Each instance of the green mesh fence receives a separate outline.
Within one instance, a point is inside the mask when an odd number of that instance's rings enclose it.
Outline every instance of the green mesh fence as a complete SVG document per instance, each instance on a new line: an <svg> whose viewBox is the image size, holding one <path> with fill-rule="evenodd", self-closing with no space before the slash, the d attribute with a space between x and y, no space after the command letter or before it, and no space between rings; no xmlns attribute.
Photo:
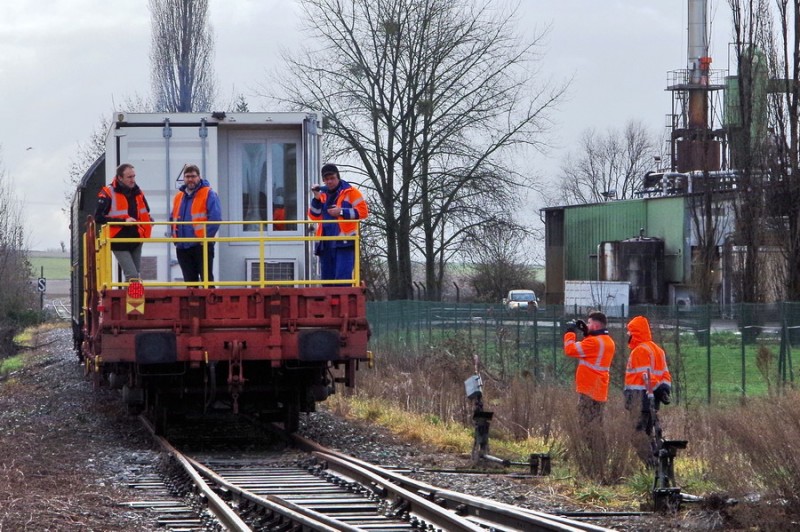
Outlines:
<svg viewBox="0 0 800 532"><path fill-rule="evenodd" d="M628 352L625 324L634 314L647 316L651 324L654 339L665 349L673 378L674 396L680 402L721 402L780 393L786 387L795 386L794 363L800 349L800 303L783 303L770 304L739 304L722 308L716 305L690 307L643 306L605 310L610 317L608 329L618 345L611 373L613 389L622 390ZM371 345L379 359L382 350L418 356L446 345L448 340L459 339L459 345L469 345L470 355L477 355L485 366L502 377L528 372L543 382L553 382L572 385L576 361L565 356L562 348L563 322L576 317L585 317L587 309L548 305L536 311L510 312L500 305L414 301L368 302L368 316L372 330Z"/></svg>

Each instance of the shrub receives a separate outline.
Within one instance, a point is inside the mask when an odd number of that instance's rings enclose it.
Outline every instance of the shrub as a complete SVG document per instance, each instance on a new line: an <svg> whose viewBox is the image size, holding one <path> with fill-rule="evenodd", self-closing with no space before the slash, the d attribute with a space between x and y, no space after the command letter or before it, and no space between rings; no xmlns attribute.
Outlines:
<svg viewBox="0 0 800 532"><path fill-rule="evenodd" d="M800 483L800 457L794 443L800 441L800 410L797 406L800 393L793 391L779 397L752 400L744 405L714 412L710 419L712 429L710 455L706 458L712 466L712 478L738 496L743 496L751 492L759 492L786 501L786 509L800 516L800 494L796 488Z"/></svg>

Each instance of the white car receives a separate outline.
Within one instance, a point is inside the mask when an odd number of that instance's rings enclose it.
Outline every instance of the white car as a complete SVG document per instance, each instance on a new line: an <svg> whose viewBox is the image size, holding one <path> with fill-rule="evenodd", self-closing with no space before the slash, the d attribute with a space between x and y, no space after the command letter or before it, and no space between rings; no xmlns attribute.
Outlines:
<svg viewBox="0 0 800 532"><path fill-rule="evenodd" d="M503 305L510 311L519 311L538 310L538 300L534 291L525 289L515 289L509 291L507 297L503 299Z"/></svg>

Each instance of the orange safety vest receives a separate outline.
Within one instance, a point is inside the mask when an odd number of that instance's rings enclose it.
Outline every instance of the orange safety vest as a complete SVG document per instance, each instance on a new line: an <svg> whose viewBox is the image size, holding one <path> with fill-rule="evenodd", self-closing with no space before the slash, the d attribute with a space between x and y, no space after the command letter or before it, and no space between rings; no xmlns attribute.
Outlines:
<svg viewBox="0 0 800 532"><path fill-rule="evenodd" d="M278 207L273 209L273 221L282 220L286 220L286 212L284 207ZM286 230L286 224L273 224L273 230L280 231Z"/></svg>
<svg viewBox="0 0 800 532"><path fill-rule="evenodd" d="M576 371L576 391L589 397L598 402L607 402L610 377L609 372L615 352L615 345L613 339L605 332L598 331L593 334L589 334L580 342L576 341L577 337L574 332L566 332L563 339L565 355L580 359Z"/></svg>
<svg viewBox="0 0 800 532"><path fill-rule="evenodd" d="M655 388L664 382L671 386L671 375L667 366L666 355L663 349L653 342L651 331L647 318L643 316L636 316L626 325L630 336L629 346L632 350L627 361L624 390L645 390L651 397Z"/></svg>
<svg viewBox="0 0 800 532"><path fill-rule="evenodd" d="M110 199L110 209L105 218L124 221L129 217L128 204L128 199L124 194L116 192L113 186L106 185L101 190L100 194L103 194ZM143 195L140 191L135 197L138 216L137 221L147 222L151 221L148 208ZM137 229L140 238L150 238L152 231L152 225L137 225ZM113 238L122 230L123 226L110 226L109 231L110 238Z"/></svg>
<svg viewBox="0 0 800 532"><path fill-rule="evenodd" d="M211 189L207 185L197 189L191 200L191 220L193 222L193 229L196 237L201 238L206 237L206 224L202 223L208 221L207 202L208 194ZM185 193L181 191L174 196L173 202L172 221L190 221L179 219L182 200ZM173 237L177 238L178 232L178 225L173 225L172 231Z"/></svg>
<svg viewBox="0 0 800 532"><path fill-rule="evenodd" d="M368 215L368 208L366 202L358 189L349 185L340 191L336 200L336 206L345 210L339 218L344 220L357 219L365 219ZM338 225L338 236L355 236L357 231L358 224L354 222L343 222L338 224L326 224L328 225ZM315 220L323 220L323 215L322 211L327 199L327 193L321 192L320 197L323 207L317 211L313 207L309 208L308 214L310 219ZM323 236L323 224L317 224L316 235Z"/></svg>

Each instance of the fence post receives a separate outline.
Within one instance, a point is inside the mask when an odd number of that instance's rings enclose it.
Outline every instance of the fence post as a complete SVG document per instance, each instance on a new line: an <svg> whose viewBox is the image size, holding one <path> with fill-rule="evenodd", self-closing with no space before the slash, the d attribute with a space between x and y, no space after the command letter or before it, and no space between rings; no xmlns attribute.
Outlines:
<svg viewBox="0 0 800 532"><path fill-rule="evenodd" d="M554 315L553 328L553 340L552 344L553 360L553 376L557 375L557 358L558 340L560 336L561 324L560 322L556 320Z"/></svg>
<svg viewBox="0 0 800 532"><path fill-rule="evenodd" d="M710 304L705 304L706 318L705 323L708 329L706 346L707 356L707 403L711 404L712 367L711 356L711 327L710 308Z"/></svg>
<svg viewBox="0 0 800 532"><path fill-rule="evenodd" d="M522 366L522 316L517 316L517 371L519 371Z"/></svg>
<svg viewBox="0 0 800 532"><path fill-rule="evenodd" d="M533 353L534 357L533 364L534 364L533 371L534 376L537 381L540 377L539 357L538 334L538 310L535 310L533 318Z"/></svg>
<svg viewBox="0 0 800 532"><path fill-rule="evenodd" d="M473 306L471 302L468 305L468 338L470 346L471 348L472 346L472 332L473 318L472 320L473 312Z"/></svg>
<svg viewBox="0 0 800 532"><path fill-rule="evenodd" d="M680 356L681 353L680 348L680 314L678 310L678 306L676 302L675 307L675 331L674 335L675 341L675 357ZM680 398L681 390L682 386L678 385L678 381L682 380L681 379L677 371L676 374L673 378L675 379L675 387L676 403L680 402ZM681 370L683 362L682 357L681 358Z"/></svg>
<svg viewBox="0 0 800 532"><path fill-rule="evenodd" d="M418 353L422 351L421 338L421 330L422 326L421 321L421 309L419 308L422 303L421 301L417 301L416 305L417 307L415 314L416 320L416 327L417 351Z"/></svg>
<svg viewBox="0 0 800 532"><path fill-rule="evenodd" d="M782 391L783 386L785 383L785 366L787 354L787 350L790 338L788 334L787 326L787 322L785 314L782 314L781 340L779 352L776 384L778 389Z"/></svg>
<svg viewBox="0 0 800 532"><path fill-rule="evenodd" d="M488 361L488 324L489 318L487 315L491 307L487 306L483 313L484 335L484 350L483 357L485 361Z"/></svg>
<svg viewBox="0 0 800 532"><path fill-rule="evenodd" d="M746 396L746 359L745 344L743 335L742 334L741 351L741 367L742 389L742 397L745 398ZM709 347L710 345L710 337L709 335Z"/></svg>

